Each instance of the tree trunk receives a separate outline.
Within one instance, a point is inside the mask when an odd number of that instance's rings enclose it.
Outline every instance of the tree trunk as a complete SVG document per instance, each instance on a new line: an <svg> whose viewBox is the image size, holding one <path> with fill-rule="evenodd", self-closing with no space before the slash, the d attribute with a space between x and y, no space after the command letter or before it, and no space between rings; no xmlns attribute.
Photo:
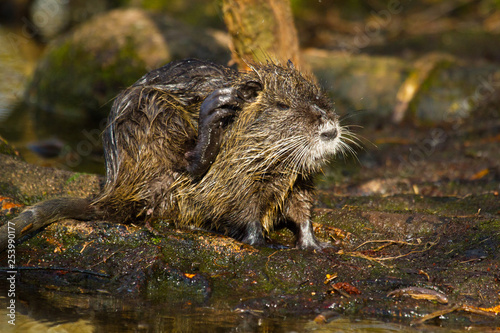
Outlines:
<svg viewBox="0 0 500 333"><path fill-rule="evenodd" d="M297 33L294 23L289 0L223 0L223 10L225 23L232 39L232 57L234 62L238 64L241 69L247 68L245 61L256 62L264 62L268 60L275 62L285 63L290 59L298 68L302 67L299 52L299 47Z"/></svg>

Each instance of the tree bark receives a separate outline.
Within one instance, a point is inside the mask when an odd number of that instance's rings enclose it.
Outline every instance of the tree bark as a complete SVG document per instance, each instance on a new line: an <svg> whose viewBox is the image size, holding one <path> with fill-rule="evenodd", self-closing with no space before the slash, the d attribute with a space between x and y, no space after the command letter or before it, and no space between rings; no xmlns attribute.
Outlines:
<svg viewBox="0 0 500 333"><path fill-rule="evenodd" d="M269 60L274 62L285 63L290 59L298 68L302 67L299 51L297 32L294 23L289 0L223 0L222 8L226 25L232 41L231 47L233 60L242 69L248 68L245 62L265 62Z"/></svg>

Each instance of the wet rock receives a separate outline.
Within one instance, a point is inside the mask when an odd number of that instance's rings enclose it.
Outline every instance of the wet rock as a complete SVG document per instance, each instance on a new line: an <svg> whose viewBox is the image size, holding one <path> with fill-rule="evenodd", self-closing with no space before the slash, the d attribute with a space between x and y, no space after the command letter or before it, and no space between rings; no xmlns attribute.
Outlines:
<svg viewBox="0 0 500 333"><path fill-rule="evenodd" d="M97 194L101 180L97 175L86 174L82 173L74 173L67 171L48 168L28 164L22 161L16 156L0 155L0 188L0 194L10 197L21 203L29 205L37 202L41 200L58 196L70 196L85 197Z"/></svg>
<svg viewBox="0 0 500 333"><path fill-rule="evenodd" d="M121 89L130 85L147 72L176 59L195 57L213 60L223 64L229 60L229 51L212 37L202 31L194 31L190 28L167 16L136 9L123 9L110 12L93 18L66 35L51 42L40 62L26 93L26 101L36 107L37 113L49 111L69 117L101 119L107 117L112 100Z"/></svg>

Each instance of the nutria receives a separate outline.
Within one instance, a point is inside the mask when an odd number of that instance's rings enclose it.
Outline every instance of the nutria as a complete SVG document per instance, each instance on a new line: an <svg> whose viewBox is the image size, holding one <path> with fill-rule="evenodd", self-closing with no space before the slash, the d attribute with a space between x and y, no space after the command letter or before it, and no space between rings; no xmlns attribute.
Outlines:
<svg viewBox="0 0 500 333"><path fill-rule="evenodd" d="M145 221L152 219L166 219L180 226L195 226L219 232L251 245L265 245L265 234L277 227L287 227L295 233L297 249L320 249L326 246L315 238L310 221L314 187L313 176L331 155L348 148L343 140L347 131L341 127L329 101L313 79L299 72L290 62L285 66L272 63L250 65L251 71L241 72L206 61L187 59L171 63L147 74L117 97L113 105L103 139L106 162L106 183L101 193L94 200L83 199L53 200L58 206L45 202L30 208L12 222L34 218L44 204L42 219L53 221L65 217L81 219L98 217L120 222Z"/></svg>

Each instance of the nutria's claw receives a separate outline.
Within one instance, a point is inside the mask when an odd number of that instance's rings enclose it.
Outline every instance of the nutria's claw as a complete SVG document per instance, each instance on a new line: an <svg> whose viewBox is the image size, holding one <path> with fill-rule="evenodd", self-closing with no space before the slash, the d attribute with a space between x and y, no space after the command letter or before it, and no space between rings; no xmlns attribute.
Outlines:
<svg viewBox="0 0 500 333"><path fill-rule="evenodd" d="M236 113L236 109L240 108L244 101L243 95L234 87L220 88L216 90L205 99L200 108L200 118L199 122L201 126L203 126L216 123L225 118L232 116Z"/></svg>
<svg viewBox="0 0 500 333"><path fill-rule="evenodd" d="M307 250L314 250L321 251L325 249L331 248L335 248L332 244L325 242L321 242L316 240L312 242L297 242L296 246L294 246L298 249Z"/></svg>
<svg viewBox="0 0 500 333"><path fill-rule="evenodd" d="M241 91L237 90L236 89L236 93L239 99L243 100L241 101L246 101L247 99L247 98Z"/></svg>

